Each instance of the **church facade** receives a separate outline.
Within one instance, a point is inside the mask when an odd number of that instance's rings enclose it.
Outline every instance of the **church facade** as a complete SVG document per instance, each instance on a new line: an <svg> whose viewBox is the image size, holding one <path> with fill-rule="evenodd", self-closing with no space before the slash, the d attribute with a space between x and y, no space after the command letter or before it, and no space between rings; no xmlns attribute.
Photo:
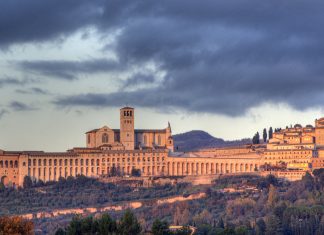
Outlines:
<svg viewBox="0 0 324 235"><path fill-rule="evenodd" d="M266 145L253 145L213 149L204 149L199 151L183 153L175 152L170 123L165 129L135 129L135 110L130 107L120 108L120 129L112 129L106 126L86 132L86 147L79 147L63 152L23 151L6 151L0 150L0 173L1 181L6 185L23 186L24 176L30 176L33 180L56 181L61 177L76 176L81 174L90 177L107 177L113 175L130 175L134 169L143 176L191 176L254 173L259 172L266 166L285 166L285 171L276 172L278 176L289 179L298 178L306 172L316 168L324 168L324 118L315 121L315 127L309 125L305 127L299 125L276 132Z"/></svg>

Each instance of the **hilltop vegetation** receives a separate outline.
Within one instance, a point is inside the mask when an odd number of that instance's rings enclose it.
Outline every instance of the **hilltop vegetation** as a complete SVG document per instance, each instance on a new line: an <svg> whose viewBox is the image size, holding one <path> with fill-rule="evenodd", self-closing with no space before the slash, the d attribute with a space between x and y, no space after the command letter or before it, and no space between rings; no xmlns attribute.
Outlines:
<svg viewBox="0 0 324 235"><path fill-rule="evenodd" d="M103 204L143 199L148 199L171 196L181 194L187 186L186 184L179 184L174 187L168 184L164 186L158 186L151 188L136 188L136 189L126 185L117 185L110 183L104 183L94 179L83 176L75 177L69 177L65 180L63 177L57 182L50 182L46 184L37 184L28 188L20 188L17 190L9 188L8 189L0 188L0 215L18 214L42 211L47 211L51 209L68 208L82 208L91 206L95 207Z"/></svg>
<svg viewBox="0 0 324 235"><path fill-rule="evenodd" d="M317 235L324 234L324 170L314 171L314 176L307 174L301 181L293 182L278 181L273 175L266 178L255 176L225 176L210 186L193 186L186 184L175 186L168 185L146 189L138 189L110 184L104 184L91 179L83 178L62 182L56 184L22 190L15 193L8 190L2 191L0 196L2 201L1 208L10 208L4 201L9 202L12 195L21 194L25 196L30 200L43 191L46 191L37 203L42 205L38 209L46 208L47 195L50 195L51 201L59 200L71 207L74 203L67 198L82 198L90 204L98 204L97 200L111 201L116 200L126 200L150 198L150 202L133 211L140 226L142 233L152 230L153 224L164 227L168 224L185 226L189 225L197 228L196 234L200 235L225 234L306 234ZM51 219L34 219L35 227L42 230L45 234L56 231L59 227L65 231L74 215L67 215ZM194 192L203 192L206 196L196 200L180 201L172 203L155 203L155 200L168 195L182 195L186 197ZM118 222L124 215L124 211L110 211L109 215L113 220ZM106 192L101 194L93 200L89 198L101 191ZM18 200L23 200L22 197L14 199L19 205L23 203ZM10 203L13 209L15 204ZM35 198L34 203L39 200ZM24 209L18 206L20 210Z"/></svg>
<svg viewBox="0 0 324 235"><path fill-rule="evenodd" d="M198 130L195 130L191 131L180 134L173 135L174 142L174 146L176 151L191 151L200 149L205 148L226 147L229 146L237 146L246 144L250 144L252 143L251 139L244 139L240 140L226 141L220 138L217 138L212 136L208 133L203 131Z"/></svg>

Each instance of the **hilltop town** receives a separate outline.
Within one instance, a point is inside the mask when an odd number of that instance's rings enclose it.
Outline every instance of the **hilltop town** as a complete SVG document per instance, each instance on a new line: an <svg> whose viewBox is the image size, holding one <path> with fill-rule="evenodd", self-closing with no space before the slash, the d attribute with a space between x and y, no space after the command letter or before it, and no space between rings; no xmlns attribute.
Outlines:
<svg viewBox="0 0 324 235"><path fill-rule="evenodd" d="M30 177L32 181L36 182L40 180L43 182L58 181L60 177L66 178L70 176L84 175L88 177L103 178L114 176L129 176L133 175L147 177L187 176L186 182L195 181L203 176L205 182L209 182L221 175L245 174L250 173L264 175L272 174L277 177L289 180L299 180L308 172L324 167L324 117L315 121L315 126L309 125L303 127L297 124L293 127L275 131L267 143L262 144L202 149L189 152L176 152L174 145L170 122L165 129L135 129L135 109L130 107L120 108L120 129L113 129L106 126L86 132L86 147L76 147L65 152L21 151L10 151L0 150L0 172L1 182L6 186L23 186L25 176Z"/></svg>

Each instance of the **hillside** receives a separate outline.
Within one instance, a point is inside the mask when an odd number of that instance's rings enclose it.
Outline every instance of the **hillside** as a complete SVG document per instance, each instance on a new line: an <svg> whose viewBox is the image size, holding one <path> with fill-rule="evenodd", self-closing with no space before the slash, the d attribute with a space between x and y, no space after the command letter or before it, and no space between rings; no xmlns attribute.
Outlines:
<svg viewBox="0 0 324 235"><path fill-rule="evenodd" d="M251 139L244 139L240 140L226 141L220 138L217 138L212 136L208 133L203 131L198 130L194 130L192 131L191 131L180 134L173 135L175 150L178 151L190 151L199 149L203 148L207 148L233 146L242 145L251 143Z"/></svg>

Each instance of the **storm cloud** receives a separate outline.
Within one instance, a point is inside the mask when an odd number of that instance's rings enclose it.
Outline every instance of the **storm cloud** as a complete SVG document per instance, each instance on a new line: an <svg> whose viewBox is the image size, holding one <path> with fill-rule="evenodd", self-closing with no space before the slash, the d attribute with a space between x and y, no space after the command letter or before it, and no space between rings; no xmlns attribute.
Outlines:
<svg viewBox="0 0 324 235"><path fill-rule="evenodd" d="M118 64L102 58L89 61L22 61L16 65L25 72L35 72L45 76L60 78L68 81L77 79L80 74L107 73L111 71L119 72L134 67L141 68L149 63L156 68L144 76L135 76L114 92L106 93L97 93L84 91L75 94L56 97L53 102L60 106L88 106L92 107L119 106L126 103L144 107L179 108L187 111L217 113L235 116L241 115L251 108L264 103L286 103L299 110L315 107L323 107L324 69L324 32L322 28L324 4L322 1L276 1L266 2L254 0L250 1L245 0L237 2L219 1L206 1L200 2L192 0L184 1L114 1L62 1L62 5L53 2L33 1L17 9L13 7L17 1L0 3L0 33L5 36L0 39L0 44L7 47L11 44L34 41L55 40L87 27L93 27L102 39L102 49L112 49L118 60ZM154 87L129 90L139 84L152 83L157 72L163 74L161 83ZM106 42L105 38L112 34L116 35L113 42ZM12 11L14 14L1 14L1 11Z"/></svg>
<svg viewBox="0 0 324 235"><path fill-rule="evenodd" d="M37 87L31 87L33 88L23 89L16 89L15 92L21 94L27 94L42 95L48 95L49 93L48 91Z"/></svg>
<svg viewBox="0 0 324 235"><path fill-rule="evenodd" d="M92 60L78 61L51 60L29 61L19 61L15 62L16 66L22 70L47 76L65 80L73 80L77 79L79 74L91 74L103 72L112 72L118 70L120 70L122 66L117 62L112 60L104 59L90 59Z"/></svg>
<svg viewBox="0 0 324 235"><path fill-rule="evenodd" d="M38 109L30 105L26 104L22 102L16 101L12 101L9 105L10 108L14 111L33 111Z"/></svg>
<svg viewBox="0 0 324 235"><path fill-rule="evenodd" d="M0 78L0 89L1 87L12 86L20 86L24 85L29 82L31 82L25 79L24 80L8 77L3 77L5 78Z"/></svg>

